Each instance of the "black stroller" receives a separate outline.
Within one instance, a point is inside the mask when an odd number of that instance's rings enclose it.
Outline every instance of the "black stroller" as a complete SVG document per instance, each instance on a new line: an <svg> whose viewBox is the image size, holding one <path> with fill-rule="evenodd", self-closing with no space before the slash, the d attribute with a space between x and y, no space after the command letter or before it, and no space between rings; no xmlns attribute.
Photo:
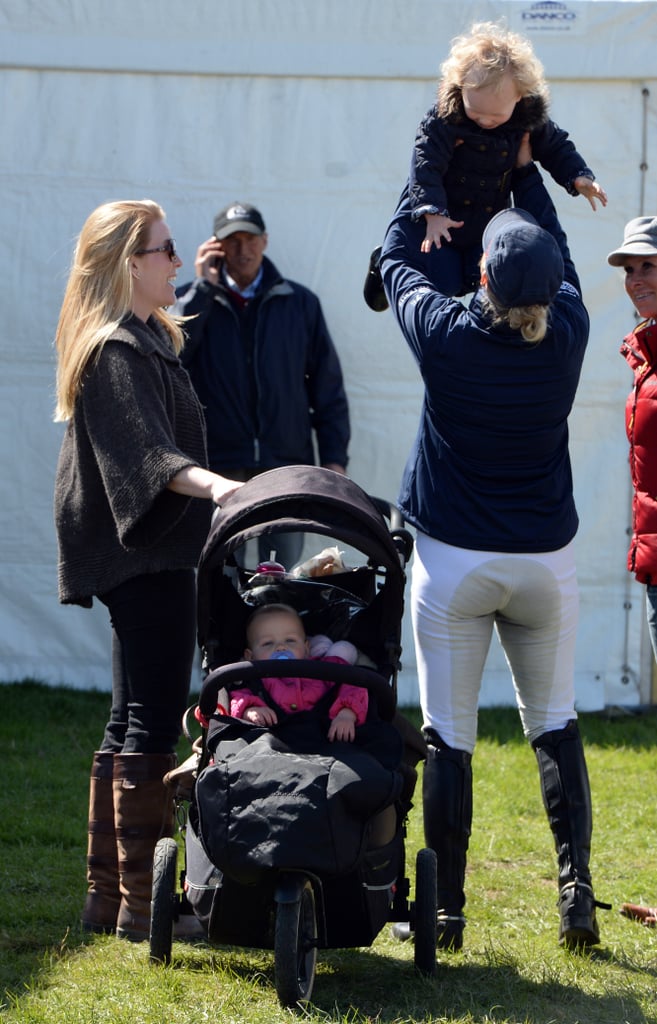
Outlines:
<svg viewBox="0 0 657 1024"><path fill-rule="evenodd" d="M348 478L327 470L300 466L272 470L247 482L216 515L197 570L198 627L206 674L197 707L186 714L185 732L191 741L190 714L195 709L205 723L195 744L197 762L178 794L185 841L185 867L178 872L176 839L161 839L155 849L150 944L151 961L170 963L174 921L193 912L211 943L274 950L275 985L281 1005L290 1007L311 997L318 949L370 946L387 921L410 921L415 933L414 964L425 975L434 973L436 952L436 863L434 851L421 849L416 860L415 900L409 900L410 884L405 875L405 824L416 779L415 765L425 756L422 737L395 709L406 567L413 544L396 508L369 496ZM279 716L278 724L265 729L227 715L231 688L247 685L252 690L264 676L299 676L367 687L370 709L354 743L328 742L326 699L311 711ZM360 653L356 666L318 661L243 661L246 621L256 606L264 603L285 603L300 613L307 635L319 633L354 644ZM273 556L277 533L297 531L342 546L360 563L318 577L302 565L291 573L274 564L244 567L245 543L266 535Z"/></svg>

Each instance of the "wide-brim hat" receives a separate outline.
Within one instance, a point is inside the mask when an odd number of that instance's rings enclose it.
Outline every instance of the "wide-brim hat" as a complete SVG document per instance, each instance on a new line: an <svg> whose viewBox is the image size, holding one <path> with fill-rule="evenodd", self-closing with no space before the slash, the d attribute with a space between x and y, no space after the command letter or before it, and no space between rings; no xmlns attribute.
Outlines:
<svg viewBox="0 0 657 1024"><path fill-rule="evenodd" d="M623 266L627 256L657 256L657 217L651 216L642 216L630 220L625 227L623 242L621 246L609 254L607 258L608 263L613 266Z"/></svg>
<svg viewBox="0 0 657 1024"><path fill-rule="evenodd" d="M554 237L540 226L533 216L525 210L513 207L500 212L491 219L485 229L482 240L488 286L497 301L506 309L535 305L548 305L557 293L563 281L564 266L561 251Z"/></svg>

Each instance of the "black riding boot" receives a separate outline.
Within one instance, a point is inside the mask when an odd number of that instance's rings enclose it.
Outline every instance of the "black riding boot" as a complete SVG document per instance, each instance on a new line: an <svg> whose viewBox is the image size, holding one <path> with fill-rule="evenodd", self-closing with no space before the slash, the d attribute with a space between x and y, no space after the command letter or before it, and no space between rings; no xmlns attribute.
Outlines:
<svg viewBox="0 0 657 1024"><path fill-rule="evenodd" d="M468 752L449 747L434 730L425 730L428 752L423 775L423 805L425 844L435 851L437 856L437 948L457 950L462 948L465 923L463 912L465 901L464 886L467 854L472 820L472 779L471 756Z"/></svg>
<svg viewBox="0 0 657 1024"><path fill-rule="evenodd" d="M592 813L590 787L583 746L576 721L572 720L564 728L547 732L533 742L539 768L543 800L555 842L559 867L559 904L560 916L559 943L568 948L586 947L600 942L595 910L596 906L608 906L596 902L592 889L589 862L592 827Z"/></svg>
<svg viewBox="0 0 657 1024"><path fill-rule="evenodd" d="M388 307L388 303L384 288L379 265L382 247L378 246L371 254L368 266L368 270L363 289L363 294L366 302L370 309L377 312L385 311Z"/></svg>

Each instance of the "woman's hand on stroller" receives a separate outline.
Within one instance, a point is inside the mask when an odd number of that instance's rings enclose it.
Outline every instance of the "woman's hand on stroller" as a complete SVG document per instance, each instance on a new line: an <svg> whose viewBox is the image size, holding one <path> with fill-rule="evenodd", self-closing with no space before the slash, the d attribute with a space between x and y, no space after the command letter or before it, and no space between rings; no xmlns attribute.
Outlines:
<svg viewBox="0 0 657 1024"><path fill-rule="evenodd" d="M277 724L278 719L276 713L273 709L266 705L260 706L250 705L244 712L243 719L253 724L265 727Z"/></svg>
<svg viewBox="0 0 657 1024"><path fill-rule="evenodd" d="M355 725L357 718L356 713L349 708L343 707L332 720L328 733L328 739L332 742L336 740L348 742L353 742L355 735Z"/></svg>

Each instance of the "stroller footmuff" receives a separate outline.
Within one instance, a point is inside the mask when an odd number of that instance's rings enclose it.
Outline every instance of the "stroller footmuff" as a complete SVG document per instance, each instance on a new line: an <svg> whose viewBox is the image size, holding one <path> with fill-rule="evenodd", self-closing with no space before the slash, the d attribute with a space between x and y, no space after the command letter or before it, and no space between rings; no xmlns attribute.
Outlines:
<svg viewBox="0 0 657 1024"><path fill-rule="evenodd" d="M202 771L196 783L195 814L191 816L211 861L225 874L244 884L256 884L268 870L303 868L314 874L343 875L358 868L367 845L371 822L385 809L395 805L401 793L402 781L399 771L387 768L359 743L328 743L314 712L303 712L266 731L232 719L226 725L213 762ZM401 739L390 724L380 723L391 741L387 757L401 759Z"/></svg>

